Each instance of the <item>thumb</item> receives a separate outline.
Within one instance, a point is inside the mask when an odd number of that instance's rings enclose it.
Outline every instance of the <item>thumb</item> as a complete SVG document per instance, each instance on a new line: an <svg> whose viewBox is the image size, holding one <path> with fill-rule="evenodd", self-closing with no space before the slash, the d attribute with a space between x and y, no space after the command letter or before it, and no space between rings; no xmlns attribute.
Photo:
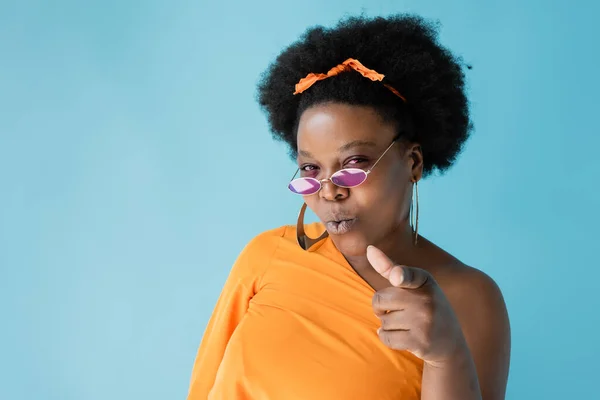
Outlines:
<svg viewBox="0 0 600 400"><path fill-rule="evenodd" d="M384 253L379 249L371 245L367 247L367 258L371 265L378 273L389 281L393 286L408 289L416 289L421 287L427 283L429 279L429 274L423 269L397 265Z"/></svg>
<svg viewBox="0 0 600 400"><path fill-rule="evenodd" d="M400 286L403 280L404 273L402 267L395 264L383 251L372 245L367 247L367 259L374 269L394 286Z"/></svg>

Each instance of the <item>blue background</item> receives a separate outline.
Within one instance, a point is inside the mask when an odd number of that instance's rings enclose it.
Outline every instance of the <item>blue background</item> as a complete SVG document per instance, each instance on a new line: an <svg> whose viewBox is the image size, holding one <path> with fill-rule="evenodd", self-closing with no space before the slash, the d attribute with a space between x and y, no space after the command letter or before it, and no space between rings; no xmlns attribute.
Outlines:
<svg viewBox="0 0 600 400"><path fill-rule="evenodd" d="M598 359L600 355L597 242L600 163L595 160L600 143L597 120L600 88L598 76L597 2L436 0L406 1L169 1L20 1L0 1L0 399L184 399L194 357L208 318L234 259L245 243L259 231L294 222L301 202L285 190L294 167L282 144L273 142L254 99L256 79L278 52L312 24L332 24L343 15L363 12L370 15L409 11L442 21L441 41L474 66L467 79L476 129L457 165L443 177L433 177L420 185L420 231L434 242L495 278L504 291L512 321L513 349L507 399L591 398L596 395Z"/></svg>

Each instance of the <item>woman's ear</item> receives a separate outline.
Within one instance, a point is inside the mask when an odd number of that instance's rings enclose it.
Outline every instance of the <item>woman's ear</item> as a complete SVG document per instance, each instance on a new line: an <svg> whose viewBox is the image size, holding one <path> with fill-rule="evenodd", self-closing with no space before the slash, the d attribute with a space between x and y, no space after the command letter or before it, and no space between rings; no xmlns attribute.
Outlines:
<svg viewBox="0 0 600 400"><path fill-rule="evenodd" d="M423 155L421 146L415 143L408 146L408 155L411 165L411 176L415 181L419 181L422 177L423 173Z"/></svg>

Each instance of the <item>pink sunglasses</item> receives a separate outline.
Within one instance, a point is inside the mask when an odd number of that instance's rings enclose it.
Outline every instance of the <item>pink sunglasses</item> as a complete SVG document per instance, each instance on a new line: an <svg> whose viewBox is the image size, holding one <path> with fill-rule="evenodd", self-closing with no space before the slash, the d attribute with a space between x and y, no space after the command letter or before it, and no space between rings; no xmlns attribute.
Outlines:
<svg viewBox="0 0 600 400"><path fill-rule="evenodd" d="M304 196L315 194L322 188L322 184L328 181L340 187L347 188L355 187L365 182L368 176L373 169L398 139L397 136L371 167L367 170L356 168L348 168L342 169L332 174L330 178L320 180L310 177L302 177L294 179L300 170L300 168L297 169L291 181L288 185L288 188L292 193Z"/></svg>

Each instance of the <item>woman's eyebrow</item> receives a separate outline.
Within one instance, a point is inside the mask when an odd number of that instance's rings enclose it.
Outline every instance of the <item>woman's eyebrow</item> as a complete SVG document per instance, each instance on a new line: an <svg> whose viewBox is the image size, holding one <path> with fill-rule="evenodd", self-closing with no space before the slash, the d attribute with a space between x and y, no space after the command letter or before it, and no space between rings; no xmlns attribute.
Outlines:
<svg viewBox="0 0 600 400"><path fill-rule="evenodd" d="M310 152L303 150L299 150L298 153L298 155L308 158L314 158Z"/></svg>
<svg viewBox="0 0 600 400"><path fill-rule="evenodd" d="M377 147L376 143L371 141L360 140L356 140L345 144L338 148L338 152L343 152L352 149L352 148L362 146Z"/></svg>
<svg viewBox="0 0 600 400"><path fill-rule="evenodd" d="M353 148L362 146L377 147L377 145L375 142L362 140L354 140L343 145L338 148L337 151L339 153L347 151ZM314 158L310 152L303 150L299 150L298 153L300 155L307 158Z"/></svg>

